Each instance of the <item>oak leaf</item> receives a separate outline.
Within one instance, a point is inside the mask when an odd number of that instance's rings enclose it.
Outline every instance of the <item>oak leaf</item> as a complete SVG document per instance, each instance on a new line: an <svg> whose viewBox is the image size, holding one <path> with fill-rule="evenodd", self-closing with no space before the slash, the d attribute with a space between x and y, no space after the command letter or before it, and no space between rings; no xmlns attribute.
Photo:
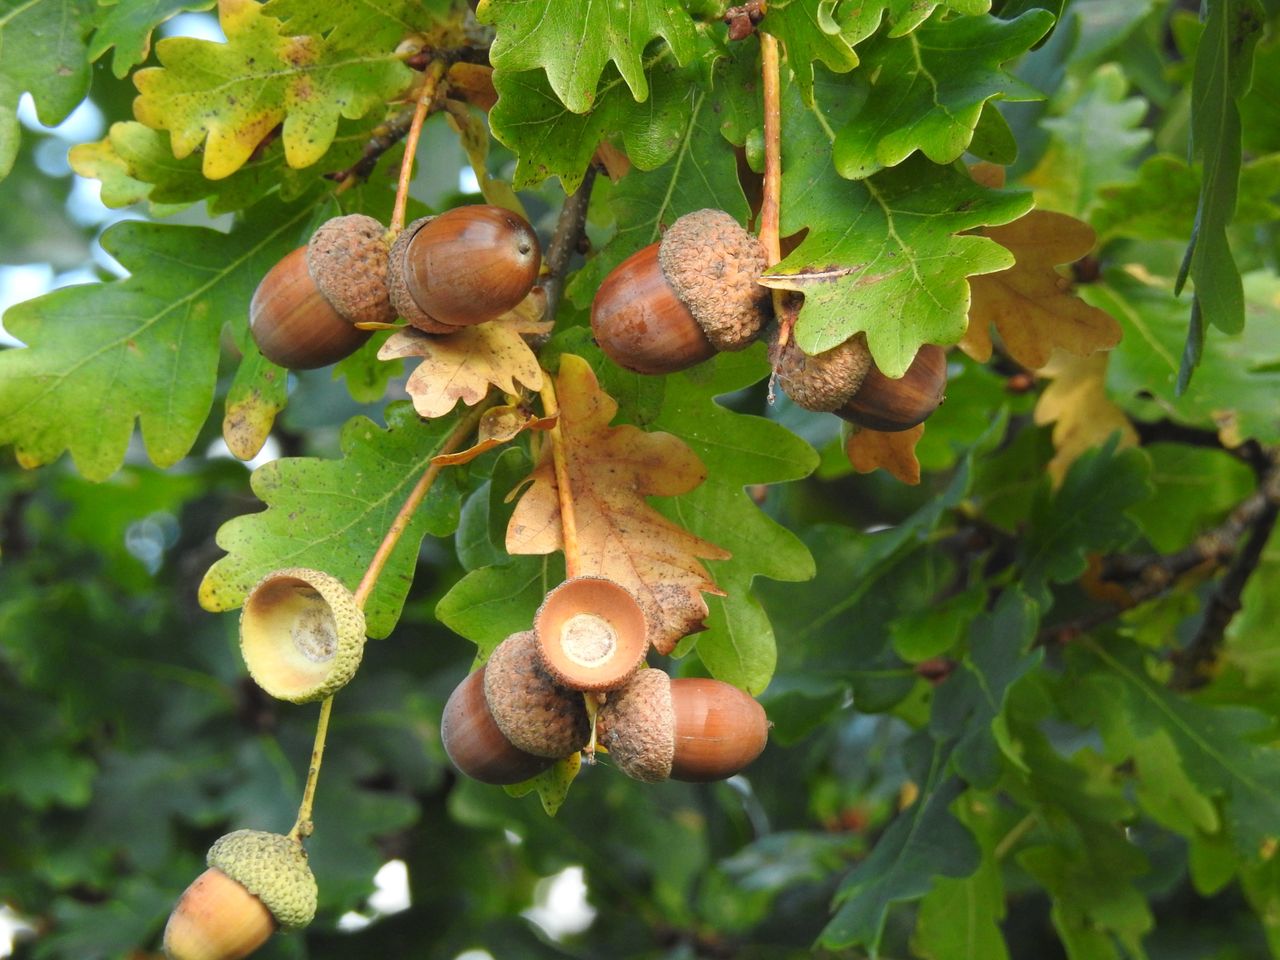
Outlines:
<svg viewBox="0 0 1280 960"><path fill-rule="evenodd" d="M670 653L678 639L702 628L709 609L701 593L722 594L700 560L728 560L730 553L692 534L666 518L646 502L646 496L674 496L688 492L703 482L707 470L694 452L680 439L668 433L643 431L631 425L609 426L618 404L601 389L590 366L579 356L564 354L556 381L561 430L578 536L578 574L608 577L628 588L641 603L649 623L651 644L662 654ZM511 555L550 553L564 548L559 498L551 444L547 444L509 523L505 545Z"/></svg>
<svg viewBox="0 0 1280 960"><path fill-rule="evenodd" d="M419 416L435 419L448 414L460 400L472 406L483 400L492 385L509 394L518 393L516 381L535 391L542 387L542 371L535 356L514 325L501 320L460 328L457 333L442 336L427 334L414 328L404 329L392 335L379 351L378 358L384 360L420 356L424 359L407 381L406 389Z"/></svg>
<svg viewBox="0 0 1280 960"><path fill-rule="evenodd" d="M986 362L993 352L989 325L994 323L1010 356L1031 370L1044 366L1055 347L1081 357L1116 346L1122 336L1118 323L1108 314L1076 297L1070 280L1055 269L1056 265L1070 263L1087 254L1094 247L1095 237L1092 227L1067 215L1037 209L1006 225L984 227L980 232L1015 254L1016 263L1005 271L970 277L971 300L968 329L960 347L977 361Z"/></svg>
<svg viewBox="0 0 1280 960"><path fill-rule="evenodd" d="M846 441L845 452L854 470L859 473L870 473L877 469L884 469L900 481L910 485L919 484L921 476L921 468L915 453L916 446L924 432L924 424L920 423L905 431L885 432L862 428L855 428Z"/></svg>
<svg viewBox="0 0 1280 960"><path fill-rule="evenodd" d="M482 414L477 430L476 443L468 449L454 453L438 455L431 460L433 464L444 466L466 464L487 451L508 442L526 430L547 431L557 423L555 417L537 417L521 406L515 405L504 405L490 408Z"/></svg>
<svg viewBox="0 0 1280 960"><path fill-rule="evenodd" d="M1136 431L1126 415L1107 395L1105 384L1110 354L1098 353L1082 358L1058 351L1040 373L1054 381L1042 392L1034 412L1035 422L1040 425L1053 424L1052 438L1056 453L1047 467L1055 485L1059 485L1071 464L1087 450L1101 446L1113 433L1120 432L1119 448L1134 446L1138 440Z"/></svg>

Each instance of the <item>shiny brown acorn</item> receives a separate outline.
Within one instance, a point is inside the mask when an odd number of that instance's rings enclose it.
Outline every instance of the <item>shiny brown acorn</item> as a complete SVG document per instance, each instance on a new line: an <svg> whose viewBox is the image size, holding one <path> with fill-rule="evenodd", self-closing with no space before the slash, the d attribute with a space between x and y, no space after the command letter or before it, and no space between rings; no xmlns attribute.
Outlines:
<svg viewBox="0 0 1280 960"><path fill-rule="evenodd" d="M839 416L862 427L884 432L897 432L909 429L927 419L943 401L947 376L945 350L935 345L927 344L922 346L902 377L897 379L888 378L873 366L868 370L859 389L845 404L835 411Z"/></svg>
<svg viewBox="0 0 1280 960"><path fill-rule="evenodd" d="M727 213L707 208L678 218L659 241L628 257L605 278L594 299L591 315L592 332L601 349L619 366L643 374L665 374L685 369L712 357L716 351L742 350L756 338L771 315L771 292L757 283L768 262L762 245Z"/></svg>

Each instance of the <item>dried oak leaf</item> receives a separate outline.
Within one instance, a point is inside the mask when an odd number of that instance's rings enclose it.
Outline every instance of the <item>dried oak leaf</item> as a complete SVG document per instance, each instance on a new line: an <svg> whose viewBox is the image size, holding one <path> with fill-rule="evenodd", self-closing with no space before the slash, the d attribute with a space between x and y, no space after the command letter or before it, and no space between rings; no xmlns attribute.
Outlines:
<svg viewBox="0 0 1280 960"><path fill-rule="evenodd" d="M483 413L477 429L477 442L468 449L450 454L442 454L432 458L431 463L438 465L458 465L468 463L483 453L510 441L526 429L544 431L551 429L556 423L555 417L537 417L521 406L505 405L491 408Z"/></svg>
<svg viewBox="0 0 1280 960"><path fill-rule="evenodd" d="M855 471L859 473L870 473L877 469L884 469L900 481L913 486L920 482L921 468L915 453L915 448L923 434L925 425L921 423L905 431L884 432L863 428L855 428L846 441L845 452Z"/></svg>
<svg viewBox="0 0 1280 960"><path fill-rule="evenodd" d="M468 405L479 403L494 385L507 394L518 393L517 381L533 391L542 387L542 372L535 355L513 325L500 320L461 328L459 332L443 336L427 334L416 329L404 329L391 336L379 351L378 358L382 360L421 356L422 362L409 378L406 387L417 413L424 418L437 418L448 414L459 400Z"/></svg>
<svg viewBox="0 0 1280 960"><path fill-rule="evenodd" d="M1091 226L1064 214L1035 210L1008 224L983 228L978 232L1007 248L1017 258L1013 267L1000 272L969 277L971 300L968 329L959 346L979 363L989 359L993 350L989 326L994 323L1010 355L1028 369L1038 369L1046 363L1055 347L1082 357L1115 346L1121 338L1120 326L1110 315L1075 296L1072 282L1054 267L1073 262L1091 251L1096 240Z"/></svg>
<svg viewBox="0 0 1280 960"><path fill-rule="evenodd" d="M1109 355L1101 352L1081 359L1058 351L1040 373L1053 381L1040 396L1034 411L1035 422L1040 425L1053 424L1052 438L1056 453L1047 467L1055 485L1060 484L1071 464L1086 451L1103 444L1116 431L1120 432L1120 448L1136 445L1138 439L1136 431L1126 415L1106 394L1105 384Z"/></svg>
<svg viewBox="0 0 1280 960"><path fill-rule="evenodd" d="M701 593L722 595L700 560L728 560L730 553L688 532L646 503L646 496L674 496L695 489L706 477L705 466L681 439L663 432L645 432L631 425L609 426L618 404L601 389L587 361L565 353L556 380L559 416L578 537L578 574L608 577L628 588L641 603L649 623L651 644L662 654L669 653L681 637L701 629L709 610ZM508 525L506 548L510 554L547 554L563 548L560 507L551 444L547 444Z"/></svg>

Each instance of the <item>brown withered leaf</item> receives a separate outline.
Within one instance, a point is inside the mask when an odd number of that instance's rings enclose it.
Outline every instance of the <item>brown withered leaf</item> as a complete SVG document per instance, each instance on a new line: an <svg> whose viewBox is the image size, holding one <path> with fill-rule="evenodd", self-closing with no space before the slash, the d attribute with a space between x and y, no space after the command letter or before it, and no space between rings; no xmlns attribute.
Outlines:
<svg viewBox="0 0 1280 960"><path fill-rule="evenodd" d="M542 372L535 355L513 326L501 320L460 328L459 332L443 336L428 334L413 328L401 330L391 336L378 352L381 361L421 355L423 360L410 376L405 387L419 416L435 419L448 414L459 400L468 405L480 403L492 385L509 394L518 392L516 381L535 391L542 387Z"/></svg>
<svg viewBox="0 0 1280 960"><path fill-rule="evenodd" d="M651 644L662 654L669 653L681 637L702 628L708 609L703 593L722 595L700 560L727 560L731 554L675 525L646 502L646 496L674 496L692 490L706 478L705 466L681 439L663 432L645 432L631 425L609 426L618 404L601 389L589 365L578 356L564 354L556 380L560 430L564 443L578 538L578 574L608 577L629 589L641 603L649 623ZM505 545L510 554L547 554L563 548L561 517L551 444L547 444L509 523Z"/></svg>
<svg viewBox="0 0 1280 960"><path fill-rule="evenodd" d="M1120 432L1120 448L1136 445L1138 439L1136 431L1126 415L1106 394L1105 383L1109 354L1098 353L1082 358L1057 351L1041 372L1053 381L1043 392L1035 407L1034 418L1038 425L1053 424L1052 438L1056 452L1048 467L1055 486L1060 483L1070 465L1085 451L1101 445L1116 431Z"/></svg>
<svg viewBox="0 0 1280 960"><path fill-rule="evenodd" d="M1073 262L1089 252L1096 241L1090 226L1065 214L1035 210L1007 225L981 228L978 232L1007 248L1017 258L1014 266L1001 272L969 277L971 300L968 329L959 346L974 359L984 363L992 354L990 326L994 322L1011 357L1031 370L1044 366L1055 347L1082 357L1115 346L1121 338L1120 326L1110 315L1075 296L1072 282L1054 267Z"/></svg>
<svg viewBox="0 0 1280 960"><path fill-rule="evenodd" d="M438 465L457 465L470 462L481 454L513 439L525 430L548 430L557 422L555 417L537 417L521 406L505 405L491 408L483 413L477 429L477 442L471 448L451 454L442 454L432 458L430 463Z"/></svg>
<svg viewBox="0 0 1280 960"><path fill-rule="evenodd" d="M845 448L846 454L855 471L859 473L870 473L877 469L884 469L900 481L910 485L919 484L921 475L920 465L915 454L915 448L923 434L925 425L921 423L905 431L893 432L884 432L863 428L855 428L846 441Z"/></svg>

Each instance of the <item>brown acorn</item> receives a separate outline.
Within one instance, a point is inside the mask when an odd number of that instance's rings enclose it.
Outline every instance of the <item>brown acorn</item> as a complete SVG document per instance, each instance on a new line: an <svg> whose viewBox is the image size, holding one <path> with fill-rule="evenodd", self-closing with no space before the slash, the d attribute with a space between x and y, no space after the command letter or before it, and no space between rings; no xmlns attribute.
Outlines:
<svg viewBox="0 0 1280 960"><path fill-rule="evenodd" d="M578 577L564 582L548 594L535 616L534 627L540 664L561 686L580 691L606 691L622 686L640 668L649 645L647 621L639 604L631 593L614 581L599 577Z"/></svg>
<svg viewBox="0 0 1280 960"><path fill-rule="evenodd" d="M770 316L771 292L757 283L768 262L761 243L724 211L707 209L680 216L659 241L628 257L604 279L592 305L591 326L598 345L617 365L646 375L680 371L710 358L717 351L742 350L756 338Z"/></svg>
<svg viewBox="0 0 1280 960"><path fill-rule="evenodd" d="M625 687L611 695L599 711L597 722L598 738L620 770L635 779L654 783L668 778L693 782L703 782L729 778L742 770L757 758L767 743L769 723L761 705L738 687L709 678L669 678L661 671L648 669L639 671Z"/></svg>
<svg viewBox="0 0 1280 960"><path fill-rule="evenodd" d="M249 329L264 357L288 369L311 369L330 365L353 352L368 339L371 333L354 327L356 322L389 322L395 318L386 285L386 249L383 227L374 219L360 214L329 219L313 236L309 244L286 255L263 278L251 299Z"/></svg>
<svg viewBox="0 0 1280 960"><path fill-rule="evenodd" d="M494 720L484 696L484 681L485 667L481 667L466 678L456 687L446 704L441 721L441 739L447 755L460 772L480 782L497 785L508 785L523 782L551 766L555 758L538 757L518 749L504 736Z"/></svg>
<svg viewBox="0 0 1280 960"><path fill-rule="evenodd" d="M490 205L474 205L455 208L412 224L408 239L395 245L391 259L392 287L405 320L431 332L446 332L430 327L422 318L449 327L467 326L494 320L521 303L533 287L542 261L536 233L522 216L504 208Z"/></svg>
<svg viewBox="0 0 1280 960"><path fill-rule="evenodd" d="M316 913L318 890L301 843L293 838L263 831L240 830L219 838L207 854L208 869L186 889L170 917L164 933L164 951L169 960L240 960L258 949L277 929L294 930L309 924Z"/></svg>
<svg viewBox="0 0 1280 960"><path fill-rule="evenodd" d="M859 334L833 348L815 355L806 354L792 338L781 350L774 344L771 355L778 383L792 401L812 411L831 412L842 407L857 393L872 366L864 335Z"/></svg>
<svg viewBox="0 0 1280 960"><path fill-rule="evenodd" d="M484 696L494 720L503 735L518 749L540 757L561 758L581 750L590 739L590 725L582 695L557 684L542 666L537 650L538 644L533 631L524 631L509 636L494 650L485 666Z"/></svg>
<svg viewBox="0 0 1280 960"><path fill-rule="evenodd" d="M943 348L927 343L921 347L902 378L890 379L872 365L859 389L848 402L835 411L841 417L860 426L883 432L897 432L909 429L928 418L943 401L946 384L946 356Z"/></svg>

